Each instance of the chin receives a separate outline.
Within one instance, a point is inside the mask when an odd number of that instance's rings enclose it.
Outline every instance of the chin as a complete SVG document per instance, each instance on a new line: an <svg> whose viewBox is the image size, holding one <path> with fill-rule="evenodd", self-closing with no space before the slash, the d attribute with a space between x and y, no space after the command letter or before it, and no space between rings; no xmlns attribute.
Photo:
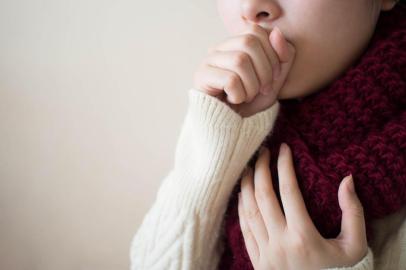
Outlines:
<svg viewBox="0 0 406 270"><path fill-rule="evenodd" d="M293 80L288 76L284 84L280 90L277 98L281 100L290 99L299 99L299 100L305 97L320 91L324 86L326 84L321 84L320 82L316 83L308 81L305 81L304 78L297 79Z"/></svg>
<svg viewBox="0 0 406 270"><path fill-rule="evenodd" d="M303 90L303 86L302 86L297 83L296 84L291 81L292 80L287 79L281 89L279 90L278 99L282 100L287 99L299 99L303 97L305 91Z"/></svg>

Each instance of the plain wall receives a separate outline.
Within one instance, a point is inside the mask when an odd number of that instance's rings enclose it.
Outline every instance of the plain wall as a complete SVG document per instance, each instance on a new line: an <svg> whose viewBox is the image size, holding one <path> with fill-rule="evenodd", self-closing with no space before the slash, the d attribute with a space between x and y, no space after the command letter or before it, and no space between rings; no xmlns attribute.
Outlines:
<svg viewBox="0 0 406 270"><path fill-rule="evenodd" d="M128 269L130 242L144 215L152 204L160 183L170 170L174 160L175 145L188 105L188 91L192 84L194 71L206 55L208 47L221 41L226 33L216 10L215 1L193 0L168 1L82 0L73 1L65 0L0 0L0 270L81 270Z"/></svg>

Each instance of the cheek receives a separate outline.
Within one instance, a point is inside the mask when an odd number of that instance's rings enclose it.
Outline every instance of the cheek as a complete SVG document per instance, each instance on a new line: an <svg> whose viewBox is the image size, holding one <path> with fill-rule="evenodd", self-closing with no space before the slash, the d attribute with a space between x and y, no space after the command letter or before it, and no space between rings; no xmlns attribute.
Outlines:
<svg viewBox="0 0 406 270"><path fill-rule="evenodd" d="M318 91L333 80L355 60L363 50L373 32L379 9L374 10L370 0L356 0L360 2L351 2L355 0L341 0L337 3L332 0L314 0L307 2L300 0L292 0L281 3L285 12L285 16L277 23L296 48L296 57L284 86L280 91L279 98L287 98L302 97ZM217 0L217 6L218 12L227 31L233 35L239 33L244 28L243 21L240 17L240 0Z"/></svg>
<svg viewBox="0 0 406 270"><path fill-rule="evenodd" d="M357 7L346 11L341 8L337 8L334 13L329 11L330 16L308 17L303 17L299 24L299 19L291 20L295 26L290 28L293 36L297 51L295 61L287 78L286 82L279 95L281 99L307 96L322 89L337 78L341 74L345 72L354 61L358 59L364 51L373 33L377 17L376 11L366 9L371 7L355 6ZM326 12L320 12L320 14L326 14Z"/></svg>
<svg viewBox="0 0 406 270"><path fill-rule="evenodd" d="M337 78L348 69L353 62L358 59L368 43L368 37L362 36L358 36L358 38L350 39L350 35L344 35L340 37L343 39L336 39L336 36L331 36L327 34L323 36L325 42L316 39L304 41L296 46L296 57L286 80L286 85L281 89L280 98L302 97L317 92ZM325 40L330 38L330 42L326 42ZM342 41L347 39L347 43Z"/></svg>

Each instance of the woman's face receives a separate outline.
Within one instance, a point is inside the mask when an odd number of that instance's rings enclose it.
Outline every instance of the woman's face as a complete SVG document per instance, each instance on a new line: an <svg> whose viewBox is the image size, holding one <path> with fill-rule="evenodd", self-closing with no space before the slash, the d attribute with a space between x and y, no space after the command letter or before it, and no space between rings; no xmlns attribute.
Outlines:
<svg viewBox="0 0 406 270"><path fill-rule="evenodd" d="M294 62L284 85L279 93L279 99L294 98L300 98L317 91L337 77L351 65L364 50L373 34L381 10L391 10L395 4L394 0L217 0L218 12L231 35L235 35L244 30L244 27L253 22L266 29L270 30L277 26L288 40L296 49L296 54Z"/></svg>

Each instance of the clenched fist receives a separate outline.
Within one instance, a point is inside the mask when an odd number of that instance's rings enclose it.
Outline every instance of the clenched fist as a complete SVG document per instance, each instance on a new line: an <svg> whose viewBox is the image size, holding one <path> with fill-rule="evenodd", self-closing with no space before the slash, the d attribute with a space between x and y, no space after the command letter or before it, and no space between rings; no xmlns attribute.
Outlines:
<svg viewBox="0 0 406 270"><path fill-rule="evenodd" d="M210 48L207 56L202 62L194 75L194 88L216 97L228 104L231 108L242 116L247 117L266 109L274 104L290 70L295 56L295 48L284 37L281 31L276 26L269 34L265 29L255 24L250 24L244 32L239 35L230 37L218 45Z"/></svg>

